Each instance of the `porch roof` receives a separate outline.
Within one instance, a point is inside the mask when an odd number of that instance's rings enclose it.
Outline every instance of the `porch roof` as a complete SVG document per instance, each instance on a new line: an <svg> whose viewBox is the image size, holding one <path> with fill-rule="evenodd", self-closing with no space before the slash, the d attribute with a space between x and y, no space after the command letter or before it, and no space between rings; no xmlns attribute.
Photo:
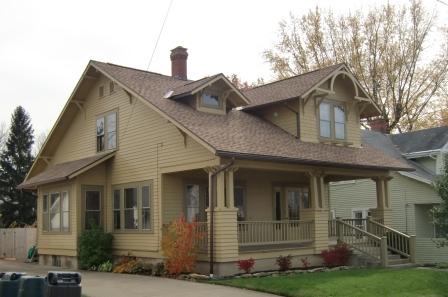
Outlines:
<svg viewBox="0 0 448 297"><path fill-rule="evenodd" d="M85 158L67 162L56 164L47 168L46 170L20 184L18 187L20 189L34 189L38 186L50 183L68 180L79 175L87 170L96 166L114 156L115 152L111 152L99 154Z"/></svg>

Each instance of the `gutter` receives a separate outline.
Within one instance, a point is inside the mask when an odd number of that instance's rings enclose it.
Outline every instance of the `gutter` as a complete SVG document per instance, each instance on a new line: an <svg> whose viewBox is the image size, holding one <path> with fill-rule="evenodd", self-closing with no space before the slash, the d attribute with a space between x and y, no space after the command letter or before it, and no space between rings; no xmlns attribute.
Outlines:
<svg viewBox="0 0 448 297"><path fill-rule="evenodd" d="M210 204L209 202L210 210L210 223L209 246L209 262L210 266L209 269L210 277L213 277L214 271L214 206L214 193L215 193L213 185L214 185L214 179L216 175L225 170L234 164L234 159L232 159L230 163L223 165L220 166L217 171L213 172L212 173L209 177L209 190L210 196L209 194Z"/></svg>

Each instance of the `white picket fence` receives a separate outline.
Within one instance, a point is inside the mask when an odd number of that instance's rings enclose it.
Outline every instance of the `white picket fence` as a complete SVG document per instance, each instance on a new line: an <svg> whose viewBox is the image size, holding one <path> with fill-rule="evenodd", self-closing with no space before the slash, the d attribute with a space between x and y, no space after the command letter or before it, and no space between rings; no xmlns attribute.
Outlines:
<svg viewBox="0 0 448 297"><path fill-rule="evenodd" d="M17 228L1 229L0 227L0 258L15 258L18 260L25 260L27 257L28 250L31 246L36 245L36 228Z"/></svg>

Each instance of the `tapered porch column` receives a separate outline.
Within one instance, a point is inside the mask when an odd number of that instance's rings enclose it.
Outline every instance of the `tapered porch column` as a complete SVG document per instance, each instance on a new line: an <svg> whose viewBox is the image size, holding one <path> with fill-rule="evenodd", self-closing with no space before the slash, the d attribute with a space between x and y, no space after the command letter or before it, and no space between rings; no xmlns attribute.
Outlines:
<svg viewBox="0 0 448 297"><path fill-rule="evenodd" d="M212 234L208 241L211 243L213 239L213 262L225 262L238 260L238 242L237 219L237 208L234 207L233 188L233 179L235 168L230 167L215 174L220 168L212 168L208 169L209 175L209 196L210 198L209 205L214 207L212 212L209 206L207 210L209 230L209 235ZM218 274L218 271L213 272ZM211 229L213 227L213 233Z"/></svg>
<svg viewBox="0 0 448 297"><path fill-rule="evenodd" d="M372 209L372 218L377 219L383 220L383 225L391 225L392 221L391 214L390 202L389 183L392 177L376 177L371 179L376 183L377 205L376 209Z"/></svg>
<svg viewBox="0 0 448 297"><path fill-rule="evenodd" d="M325 182L323 173L319 172L309 172L310 184L310 197L311 205L310 209L304 210L303 215L304 220L313 220L313 231L315 253L319 253L323 250L328 248L329 241L328 234L328 220L329 216L328 205L328 193L327 189L329 184Z"/></svg>

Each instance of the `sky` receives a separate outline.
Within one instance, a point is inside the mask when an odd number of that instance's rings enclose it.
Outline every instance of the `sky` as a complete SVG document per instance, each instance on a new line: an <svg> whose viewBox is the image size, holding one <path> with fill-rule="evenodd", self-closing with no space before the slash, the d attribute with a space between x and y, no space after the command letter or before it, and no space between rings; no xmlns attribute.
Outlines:
<svg viewBox="0 0 448 297"><path fill-rule="evenodd" d="M21 105L30 113L36 136L51 129L90 59L143 69L147 67L169 4L169 0L130 0L126 1L106 0L27 0L1 0L0 13L0 123L9 124L12 112L16 106ZM179 45L188 48L188 78L195 79L218 73L237 74L244 80L253 81L262 76L268 82L273 76L269 66L262 56L263 51L271 47L278 39L278 24L283 19L287 19L290 13L303 14L317 5L322 8L331 8L337 13L344 13L358 9L365 9L377 4L387 3L387 0L284 0L174 0L149 70L169 75L171 70L169 55L171 49ZM448 7L435 0L423 0L426 6L437 11L439 23L448 21ZM388 0L392 3L407 3L407 0Z"/></svg>

